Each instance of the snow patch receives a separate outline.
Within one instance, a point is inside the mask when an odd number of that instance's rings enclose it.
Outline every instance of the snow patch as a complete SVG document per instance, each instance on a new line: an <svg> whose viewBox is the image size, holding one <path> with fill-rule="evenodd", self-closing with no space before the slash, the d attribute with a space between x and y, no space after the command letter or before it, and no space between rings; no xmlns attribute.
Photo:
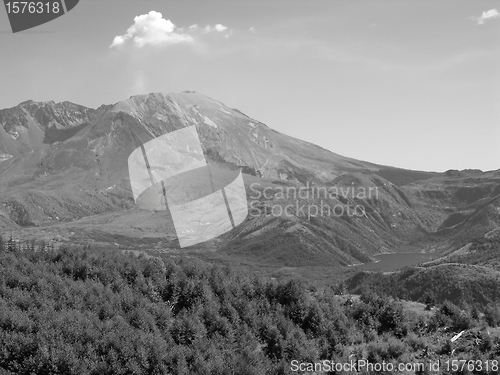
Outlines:
<svg viewBox="0 0 500 375"><path fill-rule="evenodd" d="M204 116L204 123L207 125L211 126L215 128L217 128L217 126L211 119L206 116Z"/></svg>
<svg viewBox="0 0 500 375"><path fill-rule="evenodd" d="M224 105L223 104L219 102L220 103L216 103L220 106L220 110L225 113L227 114L231 114L230 112L224 109Z"/></svg>
<svg viewBox="0 0 500 375"><path fill-rule="evenodd" d="M155 116L156 119L166 122L169 120L168 116L166 116L162 114L156 113Z"/></svg>
<svg viewBox="0 0 500 375"><path fill-rule="evenodd" d="M7 160L13 157L11 156L13 155L3 153L0 153L0 162Z"/></svg>

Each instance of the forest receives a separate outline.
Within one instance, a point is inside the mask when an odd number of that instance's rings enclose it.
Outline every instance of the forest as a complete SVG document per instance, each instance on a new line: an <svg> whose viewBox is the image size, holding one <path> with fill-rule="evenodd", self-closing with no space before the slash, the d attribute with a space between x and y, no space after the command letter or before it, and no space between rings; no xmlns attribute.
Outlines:
<svg viewBox="0 0 500 375"><path fill-rule="evenodd" d="M500 312L494 307L481 308L461 306L445 301L426 300L426 306L365 291L359 295L349 295L340 287L320 287L293 279L276 280L257 276L241 269L205 263L192 258L139 256L124 253L115 249L69 246L56 247L4 239L0 241L0 374L221 374L250 375L307 373L293 370L292 362L314 363L324 360L346 363L352 360L364 360L370 363L418 363L453 360L474 361L475 365L440 370L445 374L498 374L500 351ZM415 372L421 374L432 373L426 367ZM463 330L460 339L450 340Z"/></svg>

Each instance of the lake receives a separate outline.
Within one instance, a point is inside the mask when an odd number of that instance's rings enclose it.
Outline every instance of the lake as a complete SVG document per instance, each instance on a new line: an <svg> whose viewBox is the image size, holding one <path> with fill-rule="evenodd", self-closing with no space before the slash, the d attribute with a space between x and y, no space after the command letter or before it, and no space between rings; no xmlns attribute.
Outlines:
<svg viewBox="0 0 500 375"><path fill-rule="evenodd" d="M430 261L440 256L438 254L418 253L396 253L392 254L381 254L373 256L380 261L373 263L368 263L356 266L353 266L353 269L358 270L392 271L408 266L416 265L420 263Z"/></svg>

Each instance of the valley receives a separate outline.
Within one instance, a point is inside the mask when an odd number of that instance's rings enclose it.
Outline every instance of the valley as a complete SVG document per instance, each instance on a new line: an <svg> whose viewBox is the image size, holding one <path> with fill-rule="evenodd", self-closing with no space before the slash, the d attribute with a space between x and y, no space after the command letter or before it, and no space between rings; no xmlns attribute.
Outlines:
<svg viewBox="0 0 500 375"><path fill-rule="evenodd" d="M0 164L0 229L3 236L61 245L74 244L99 246L180 256L194 256L213 263L240 265L278 277L298 276L316 282L333 284L360 272L394 271L426 261L438 262L495 230L500 224L500 170L485 172L474 170L435 172L414 171L379 165L346 157L275 131L265 124L202 94L190 91L174 94L158 93L136 96L112 105L103 105L95 110L67 102L59 103L26 101L13 108L0 110L0 154L4 155ZM127 161L131 152L145 142L166 133L192 125L196 127L208 164L221 171L219 185L224 186L224 174L242 170L250 210L247 219L233 230L209 241L181 250L169 210L147 211L137 207L132 196ZM486 266L496 267L495 261Z"/></svg>

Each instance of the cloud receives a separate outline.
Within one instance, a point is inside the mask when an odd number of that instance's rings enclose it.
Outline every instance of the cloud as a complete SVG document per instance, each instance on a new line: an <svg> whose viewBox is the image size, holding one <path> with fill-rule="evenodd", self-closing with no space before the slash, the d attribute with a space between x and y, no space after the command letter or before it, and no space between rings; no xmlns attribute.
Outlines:
<svg viewBox="0 0 500 375"><path fill-rule="evenodd" d="M215 26L215 30L218 32L222 32L226 30L227 30L227 26L225 26L221 24L216 24Z"/></svg>
<svg viewBox="0 0 500 375"><path fill-rule="evenodd" d="M110 47L113 48L121 46L129 42L138 47L186 43L191 43L195 40L191 35L183 33L169 20L164 19L161 12L151 11L147 14L139 15L134 18L134 24L129 27L124 35L120 35L115 37Z"/></svg>
<svg viewBox="0 0 500 375"><path fill-rule="evenodd" d="M201 37L201 34L216 33L222 33L227 38L232 34L232 30L223 24L208 25L201 30L198 24L194 24L186 28L178 27L171 21L164 18L161 12L151 11L147 14L139 15L134 18L134 23L129 27L124 35L119 35L114 38L110 48L117 48L127 44L131 44L137 47L182 44L191 44L195 42L197 37Z"/></svg>
<svg viewBox="0 0 500 375"><path fill-rule="evenodd" d="M492 9L481 13L483 14L479 17L471 17L471 19L475 21L478 25L480 25L484 24L486 20L500 18L500 14L497 9Z"/></svg>
<svg viewBox="0 0 500 375"><path fill-rule="evenodd" d="M220 24L217 24L213 26L208 25L204 28L203 28L202 32L205 33L218 32L220 33L225 31L228 30L228 27L224 25Z"/></svg>

